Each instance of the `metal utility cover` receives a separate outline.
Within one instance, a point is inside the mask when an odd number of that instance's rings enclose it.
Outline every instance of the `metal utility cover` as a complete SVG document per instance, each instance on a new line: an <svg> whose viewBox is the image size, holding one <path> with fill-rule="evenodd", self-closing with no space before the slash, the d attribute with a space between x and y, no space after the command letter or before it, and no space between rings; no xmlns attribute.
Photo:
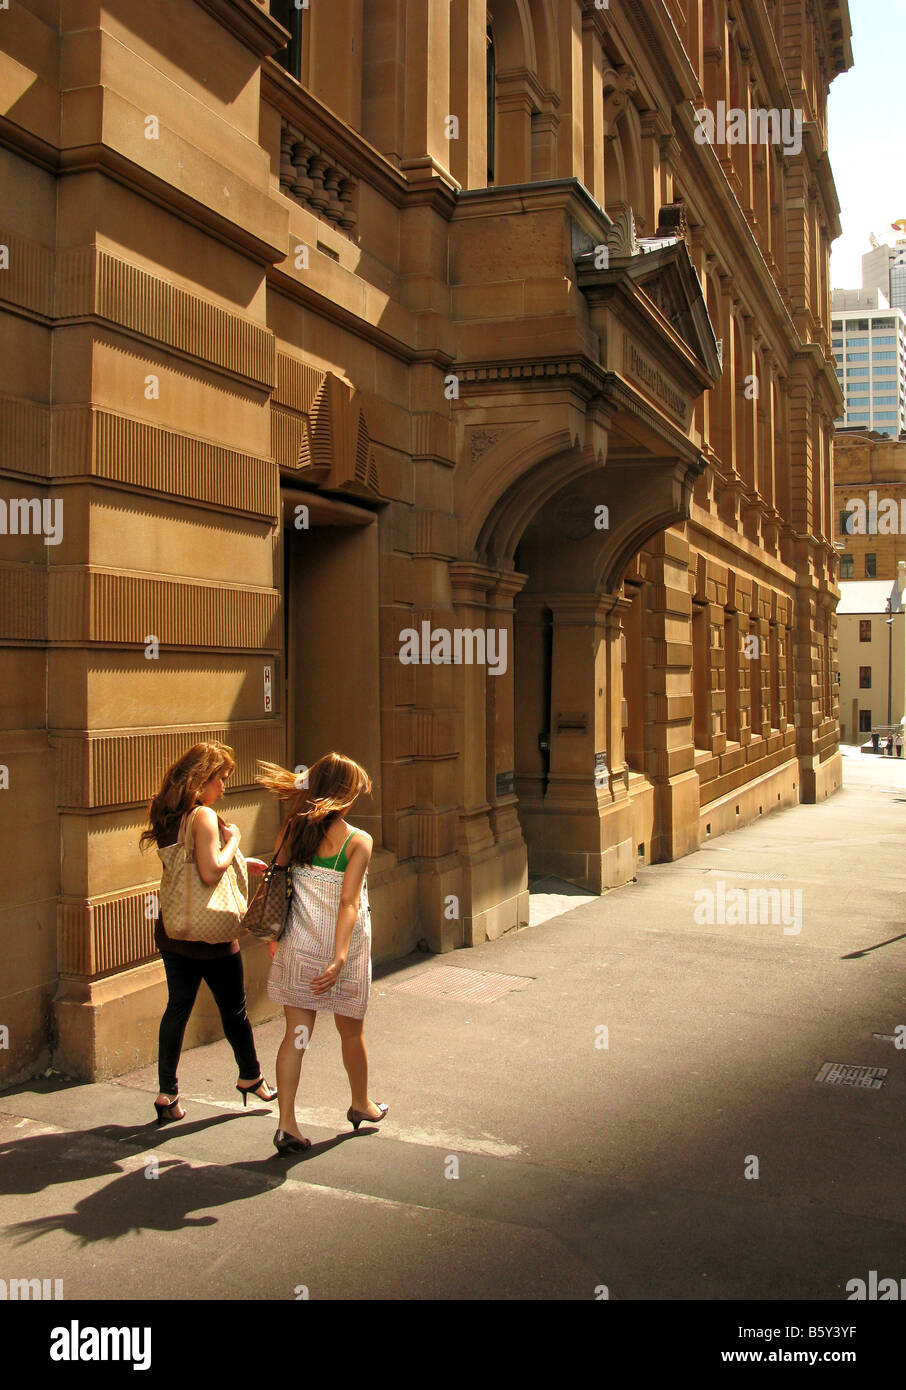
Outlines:
<svg viewBox="0 0 906 1390"><path fill-rule="evenodd" d="M884 1079L888 1073L888 1068L844 1064L825 1062L815 1077L815 1081L830 1084L847 1085L879 1090L884 1084Z"/></svg>
<svg viewBox="0 0 906 1390"><path fill-rule="evenodd" d="M419 973L396 986L395 991L430 997L437 997L454 1001L486 1003L494 1002L511 991L524 989L533 978L469 970L457 967L437 967Z"/></svg>

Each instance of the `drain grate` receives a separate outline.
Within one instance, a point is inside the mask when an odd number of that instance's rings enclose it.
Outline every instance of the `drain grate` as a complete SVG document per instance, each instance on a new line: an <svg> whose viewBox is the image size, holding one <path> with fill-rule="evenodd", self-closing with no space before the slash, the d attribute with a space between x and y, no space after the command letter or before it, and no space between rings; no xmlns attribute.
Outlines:
<svg viewBox="0 0 906 1390"><path fill-rule="evenodd" d="M512 991L524 989L534 978L468 970L457 967L437 967L420 973L396 986L394 992L403 992L416 995L466 1002L492 1003Z"/></svg>
<svg viewBox="0 0 906 1390"><path fill-rule="evenodd" d="M884 1084L884 1079L888 1074L888 1068L844 1064L825 1062L815 1077L815 1081L829 1084L846 1085L879 1090Z"/></svg>

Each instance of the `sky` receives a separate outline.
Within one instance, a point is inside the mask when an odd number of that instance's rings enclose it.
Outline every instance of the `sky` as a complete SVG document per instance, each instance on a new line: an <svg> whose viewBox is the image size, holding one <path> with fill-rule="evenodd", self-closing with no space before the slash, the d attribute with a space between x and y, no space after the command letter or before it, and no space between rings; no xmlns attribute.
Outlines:
<svg viewBox="0 0 906 1390"><path fill-rule="evenodd" d="M894 243L901 234L892 230L890 223L906 217L906 0L849 0L854 67L834 79L829 94L829 154L841 210L842 235L832 244L831 288L855 288L861 286L861 255L870 249L869 234L874 232L880 242Z"/></svg>

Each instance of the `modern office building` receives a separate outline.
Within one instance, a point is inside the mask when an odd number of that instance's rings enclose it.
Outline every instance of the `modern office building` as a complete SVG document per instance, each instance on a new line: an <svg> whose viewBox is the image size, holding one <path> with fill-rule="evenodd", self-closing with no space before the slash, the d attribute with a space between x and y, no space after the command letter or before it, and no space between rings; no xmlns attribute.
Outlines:
<svg viewBox="0 0 906 1390"><path fill-rule="evenodd" d="M277 809L254 782L259 757L298 767L337 747L371 770L375 792L354 814L376 841L370 874L375 960L483 943L528 921L529 876L553 874L597 892L787 803L822 799L839 787L831 437L842 403L830 345L829 249L841 226L827 150L827 85L852 64L847 0L648 0L603 6L593 0L280 0L21 0L0 11L2 217L0 439L0 824L5 860L0 922L0 1016L12 1042L0 1055L0 1079L48 1063L85 1076L107 1076L153 1058L166 987L152 936L159 863L137 849L149 799L168 763L196 739L221 738L237 751L225 812L253 854L273 847ZM251 1016L268 1017L266 949L243 942ZM753 120L754 141L727 143L726 109ZM219 1035L219 1019L199 1008L188 1041Z"/></svg>
<svg viewBox="0 0 906 1390"><path fill-rule="evenodd" d="M867 291L879 290L891 307L906 310L906 238L899 238L892 248L888 243L876 246L862 256L862 286Z"/></svg>
<svg viewBox="0 0 906 1390"><path fill-rule="evenodd" d="M845 401L844 414L835 422L839 426L860 426L896 439L906 427L906 311L888 306L880 290L833 290L831 298L832 320L832 344L838 381L843 389Z"/></svg>

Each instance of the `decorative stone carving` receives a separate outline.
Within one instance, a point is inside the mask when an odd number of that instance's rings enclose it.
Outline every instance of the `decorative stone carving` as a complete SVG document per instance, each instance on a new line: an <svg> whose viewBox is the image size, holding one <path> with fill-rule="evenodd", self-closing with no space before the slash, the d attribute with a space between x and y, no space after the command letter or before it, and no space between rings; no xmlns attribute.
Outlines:
<svg viewBox="0 0 906 1390"><path fill-rule="evenodd" d="M372 451L370 437L364 413L356 400L357 393L349 383L329 372L325 376L315 398L303 437L297 467L319 486L377 497L381 496L379 475Z"/></svg>
<svg viewBox="0 0 906 1390"><path fill-rule="evenodd" d="M282 192L350 235L357 222L354 200L358 182L354 175L335 159L330 152L321 148L284 120L281 131L280 187Z"/></svg>

